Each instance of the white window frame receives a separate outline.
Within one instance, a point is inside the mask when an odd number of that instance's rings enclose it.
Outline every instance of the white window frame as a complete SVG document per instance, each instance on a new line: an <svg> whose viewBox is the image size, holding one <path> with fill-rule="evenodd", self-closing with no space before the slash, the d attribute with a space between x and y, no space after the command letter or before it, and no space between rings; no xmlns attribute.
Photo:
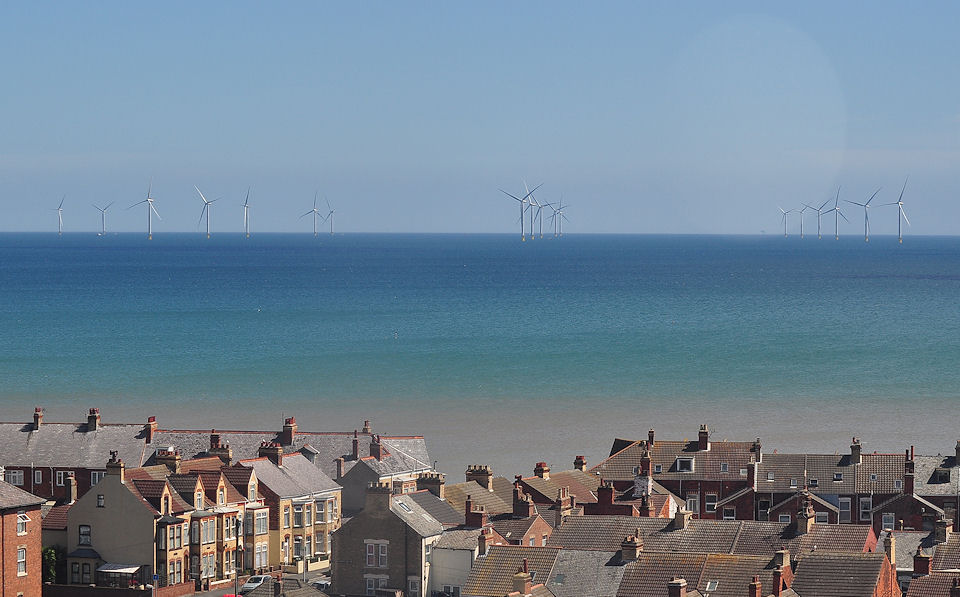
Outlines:
<svg viewBox="0 0 960 597"><path fill-rule="evenodd" d="M729 507L723 507L723 513L722 520L736 520L736 509Z"/></svg>
<svg viewBox="0 0 960 597"><path fill-rule="evenodd" d="M27 566L26 547L17 547L17 576L26 576L28 572L27 571Z"/></svg>
<svg viewBox="0 0 960 597"><path fill-rule="evenodd" d="M778 517L778 522L781 523L790 523L792 520L790 514L779 514Z"/></svg>
<svg viewBox="0 0 960 597"><path fill-rule="evenodd" d="M42 470L39 470L39 469L34 471L34 485L38 485L42 484L43 480L42 479Z"/></svg>
<svg viewBox="0 0 960 597"><path fill-rule="evenodd" d="M91 525L86 525L82 524L78 526L78 545L84 546L88 546L92 545L92 529ZM83 533L84 529L86 529L87 533Z"/></svg>
<svg viewBox="0 0 960 597"><path fill-rule="evenodd" d="M28 529L27 525L31 520L24 510L20 510L17 514L17 525L16 527L17 535L23 535L27 534Z"/></svg>
<svg viewBox="0 0 960 597"><path fill-rule="evenodd" d="M838 506L839 511L838 520L841 523L848 523L852 522L852 498L846 497L839 497Z"/></svg>
<svg viewBox="0 0 960 597"><path fill-rule="evenodd" d="M67 485L67 480L71 471L65 470L57 470L55 473L55 478L56 486L61 487Z"/></svg>
<svg viewBox="0 0 960 597"><path fill-rule="evenodd" d="M676 460L676 468L677 472L694 472L694 458L682 458L678 457Z"/></svg>
<svg viewBox="0 0 960 597"><path fill-rule="evenodd" d="M718 494L708 493L705 496L705 503L704 505L706 513L716 513L716 506L718 499Z"/></svg>
<svg viewBox="0 0 960 597"><path fill-rule="evenodd" d="M766 481L771 482L775 481L775 472L773 471L768 471L766 475Z"/></svg>
<svg viewBox="0 0 960 597"><path fill-rule="evenodd" d="M662 465L660 464L655 464L654 467L654 473L662 473Z"/></svg>
<svg viewBox="0 0 960 597"><path fill-rule="evenodd" d="M829 524L829 512L815 511L815 522L819 524Z"/></svg>
<svg viewBox="0 0 960 597"><path fill-rule="evenodd" d="M888 512L884 512L882 515L882 529L888 529L894 530L896 523L896 517L895 513Z"/></svg>
<svg viewBox="0 0 960 597"><path fill-rule="evenodd" d="M379 543L379 552L378 565L380 568L384 568L388 567L388 543Z"/></svg>
<svg viewBox="0 0 960 597"><path fill-rule="evenodd" d="M96 497L96 507L99 508L104 508L105 506L105 498L104 494L97 494Z"/></svg>
<svg viewBox="0 0 960 597"><path fill-rule="evenodd" d="M413 597L420 597L420 578L416 577L408 577L408 591L407 595Z"/></svg>
<svg viewBox="0 0 960 597"><path fill-rule="evenodd" d="M872 519L872 497L869 496L865 497L859 497L859 521L868 521Z"/></svg>
<svg viewBox="0 0 960 597"><path fill-rule="evenodd" d="M700 499L699 494L695 494L686 496L686 504L687 510L695 514L699 514L699 505Z"/></svg>
<svg viewBox="0 0 960 597"><path fill-rule="evenodd" d="M841 472L835 472L834 475L834 479L832 479L836 482L842 482L843 480L843 473Z"/></svg>
<svg viewBox="0 0 960 597"><path fill-rule="evenodd" d="M728 463L723 462L721 463L720 464L720 472L724 473L729 472L729 467Z"/></svg>
<svg viewBox="0 0 960 597"><path fill-rule="evenodd" d="M7 483L17 486L24 486L24 475L22 470L6 470L4 473L4 478Z"/></svg>
<svg viewBox="0 0 960 597"><path fill-rule="evenodd" d="M106 476L106 471L91 471L91 487L95 485Z"/></svg>

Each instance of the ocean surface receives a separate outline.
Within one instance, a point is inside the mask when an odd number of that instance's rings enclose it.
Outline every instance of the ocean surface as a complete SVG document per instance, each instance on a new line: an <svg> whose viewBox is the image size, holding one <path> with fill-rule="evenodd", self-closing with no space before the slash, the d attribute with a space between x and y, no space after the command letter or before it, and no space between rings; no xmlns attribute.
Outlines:
<svg viewBox="0 0 960 597"><path fill-rule="evenodd" d="M284 416L296 415L301 430L353 430L369 418L378 433L425 435L437 467L459 482L468 463L492 464L496 475L531 474L536 460L547 460L555 470L570 468L577 453L599 463L615 437L641 438L654 426L660 438L695 438L699 423L709 423L715 439L763 439L765 449L844 452L855 434L869 451L899 452L913 443L922 453L951 453L960 434L953 418L960 409L960 237L872 237L870 244L857 237L702 236L569 235L521 243L515 235L256 235L248 240L236 235L163 234L148 242L142 235L0 234L0 420L29 422L34 406L45 406L48 421L82 421L89 406L100 406L104 422L140 422L155 414L164 428L279 429Z"/></svg>

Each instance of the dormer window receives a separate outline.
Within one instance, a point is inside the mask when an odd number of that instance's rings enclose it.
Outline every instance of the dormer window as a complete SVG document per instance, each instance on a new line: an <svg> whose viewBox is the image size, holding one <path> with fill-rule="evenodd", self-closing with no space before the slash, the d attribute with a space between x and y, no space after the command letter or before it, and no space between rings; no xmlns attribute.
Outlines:
<svg viewBox="0 0 960 597"><path fill-rule="evenodd" d="M790 481L790 488L797 488L798 486L797 479L795 478L791 478Z"/></svg>
<svg viewBox="0 0 960 597"><path fill-rule="evenodd" d="M775 472L771 471L769 471L766 476L766 480L769 481L774 481L775 479Z"/></svg>
<svg viewBox="0 0 960 597"><path fill-rule="evenodd" d="M895 489L899 490L902 489L902 481L903 480L898 479L894 480L894 485Z"/></svg>
<svg viewBox="0 0 960 597"><path fill-rule="evenodd" d="M676 470L679 472L692 472L694 469L694 462L693 458L678 458L676 461Z"/></svg>
<svg viewBox="0 0 960 597"><path fill-rule="evenodd" d="M948 469L939 468L934 471L932 478L932 483L950 483L950 470Z"/></svg>
<svg viewBox="0 0 960 597"><path fill-rule="evenodd" d="M729 469L728 464L729 463L720 463L720 472L728 472Z"/></svg>
<svg viewBox="0 0 960 597"><path fill-rule="evenodd" d="M250 483L248 487L248 500L253 501L257 499L257 489L255 483Z"/></svg>
<svg viewBox="0 0 960 597"><path fill-rule="evenodd" d="M833 479L836 483L837 482L843 481L843 473L841 472L836 472ZM875 480L875 478L874 478L870 480Z"/></svg>
<svg viewBox="0 0 960 597"><path fill-rule="evenodd" d="M814 478L810 478L808 482L809 487L818 487L818 479Z"/></svg>
<svg viewBox="0 0 960 597"><path fill-rule="evenodd" d="M203 493L199 491L195 495L195 509L199 510L203 509Z"/></svg>
<svg viewBox="0 0 960 597"><path fill-rule="evenodd" d="M872 482L876 482L878 479L878 475L876 474L871 474L870 477L870 481Z"/></svg>
<svg viewBox="0 0 960 597"><path fill-rule="evenodd" d="M225 489L222 487L218 489L218 497L217 495L218 503L219 505L223 505L225 502Z"/></svg>
<svg viewBox="0 0 960 597"><path fill-rule="evenodd" d="M654 465L654 473L662 473L662 466L661 464L658 464Z"/></svg>

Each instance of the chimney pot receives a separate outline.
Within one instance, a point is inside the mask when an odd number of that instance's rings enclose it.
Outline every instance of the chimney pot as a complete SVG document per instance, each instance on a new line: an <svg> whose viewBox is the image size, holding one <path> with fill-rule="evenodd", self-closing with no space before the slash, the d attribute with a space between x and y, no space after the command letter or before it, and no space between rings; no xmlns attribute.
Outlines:
<svg viewBox="0 0 960 597"><path fill-rule="evenodd" d="M372 432L372 428L370 422L370 420L364 420L364 424L362 430L364 434L371 434Z"/></svg>
<svg viewBox="0 0 960 597"><path fill-rule="evenodd" d="M280 438L281 439L280 444L286 446L294 445L295 438L297 431L297 423L295 417L290 417L285 419Z"/></svg>
<svg viewBox="0 0 960 597"><path fill-rule="evenodd" d="M914 568L913 575L914 577L921 576L925 576L930 574L930 570L932 557L923 553L921 546L918 546L917 550L914 556Z"/></svg>
<svg viewBox="0 0 960 597"><path fill-rule="evenodd" d="M648 432L648 448L651 449L654 447L655 443L655 432L654 428L650 428Z"/></svg>
<svg viewBox="0 0 960 597"><path fill-rule="evenodd" d="M96 431L99 427L101 423L100 413L99 408L90 408L88 412L87 425L87 431Z"/></svg>
<svg viewBox="0 0 960 597"><path fill-rule="evenodd" d="M466 468L465 478L467 482L473 481L489 491L493 491L493 476L491 468L486 465L469 465L467 469Z"/></svg>
<svg viewBox="0 0 960 597"><path fill-rule="evenodd" d="M643 549L643 541L641 536L635 535L629 535L621 542L621 559L624 561L634 561L638 559Z"/></svg>
<svg viewBox="0 0 960 597"><path fill-rule="evenodd" d="M896 558L895 537L892 535L893 529L886 529L887 534L884 540L884 551L889 561L896 567Z"/></svg>
<svg viewBox="0 0 960 597"><path fill-rule="evenodd" d="M359 460L359 447L358 430L355 429L354 433L354 437L352 441L352 460Z"/></svg>
<svg viewBox="0 0 960 597"><path fill-rule="evenodd" d="M265 457L278 466L282 466L283 456L284 453L283 448L279 443L275 442L263 441L258 451L258 457Z"/></svg>
<svg viewBox="0 0 960 597"><path fill-rule="evenodd" d="M33 416L33 431L39 431L42 422L44 411L42 407L36 407Z"/></svg>
<svg viewBox="0 0 960 597"><path fill-rule="evenodd" d="M574 469L581 471L584 471L586 468L586 458L582 455L576 455L574 462Z"/></svg>
<svg viewBox="0 0 960 597"><path fill-rule="evenodd" d="M371 437L370 450L370 455L379 461L383 460L384 452L379 435L374 435Z"/></svg>
<svg viewBox="0 0 960 597"><path fill-rule="evenodd" d="M854 437L850 446L851 452L851 460L850 458L852 464L861 464L862 460L862 444L858 438Z"/></svg>
<svg viewBox="0 0 960 597"><path fill-rule="evenodd" d="M549 480L550 476L550 467L544 462L537 462L535 466L534 473L535 475L544 479L545 480Z"/></svg>
<svg viewBox="0 0 960 597"><path fill-rule="evenodd" d="M749 591L748 590L749 597L762 597L762 585L758 575L754 575L753 578L748 587Z"/></svg>
<svg viewBox="0 0 960 597"><path fill-rule="evenodd" d="M686 593L687 583L685 579L677 577L675 577L667 583L669 597L686 597Z"/></svg>

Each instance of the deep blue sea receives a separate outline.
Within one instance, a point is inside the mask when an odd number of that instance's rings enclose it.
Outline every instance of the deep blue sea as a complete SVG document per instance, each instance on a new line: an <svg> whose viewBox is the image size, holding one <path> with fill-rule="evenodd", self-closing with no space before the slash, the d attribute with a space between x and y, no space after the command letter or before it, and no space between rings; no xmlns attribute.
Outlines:
<svg viewBox="0 0 960 597"><path fill-rule="evenodd" d="M48 421L83 420L87 407L100 406L105 422L139 422L155 414L163 427L279 429L282 416L295 415L304 430L353 430L368 418L384 434L424 434L438 467L458 482L467 463L490 463L498 475L531 474L534 462L545 459L557 470L570 467L576 453L596 464L615 436L643 437L652 425L661 437L695 437L699 423L709 423L716 439L763 437L765 448L845 451L853 434L862 438L866 450L899 451L913 443L924 453L951 452L959 436L953 417L960 408L960 237L872 237L870 244L857 237L707 236L570 235L522 243L515 235L257 235L248 240L232 235L163 234L148 242L142 235L0 234L0 420L29 421L34 406L46 406Z"/></svg>

